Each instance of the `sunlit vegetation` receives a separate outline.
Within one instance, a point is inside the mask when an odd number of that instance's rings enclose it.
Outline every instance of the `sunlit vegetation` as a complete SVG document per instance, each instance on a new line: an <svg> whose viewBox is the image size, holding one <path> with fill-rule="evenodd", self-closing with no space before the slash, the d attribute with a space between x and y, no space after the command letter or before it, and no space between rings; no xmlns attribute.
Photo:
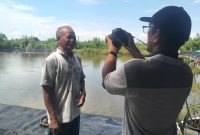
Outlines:
<svg viewBox="0 0 200 135"><path fill-rule="evenodd" d="M22 51L30 51L34 52L41 51L50 51L55 50L55 49L57 46L56 39L54 38L49 38L43 41L38 38L39 37L29 36L24 35L20 38L14 39L8 39L6 35L2 33L0 33L0 51L15 51L13 50ZM97 55L98 54L106 54L107 52L107 46L105 41L97 37L94 38L86 41L77 41L77 46L75 50L79 52L80 53L89 53ZM184 46L179 50L183 51L196 51L200 50L200 37L198 33L195 38L190 38L188 42L186 42ZM146 51L146 46L142 45L144 44L136 43L137 46L142 53L144 54L148 53ZM127 50L123 48L120 50L120 54L129 54Z"/></svg>

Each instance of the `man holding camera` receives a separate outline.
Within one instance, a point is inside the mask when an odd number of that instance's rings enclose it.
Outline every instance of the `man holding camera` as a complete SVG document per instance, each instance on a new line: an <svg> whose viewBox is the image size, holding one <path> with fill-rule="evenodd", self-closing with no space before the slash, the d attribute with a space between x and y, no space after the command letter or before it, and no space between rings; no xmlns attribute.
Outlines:
<svg viewBox="0 0 200 135"><path fill-rule="evenodd" d="M139 19L142 21L149 22L148 39L148 51L153 55L145 60L144 57L137 48L134 42L133 37L130 33L126 32L126 36L128 37L128 42L124 46L130 53L136 59L132 59L127 62L121 67L116 69L117 54L121 47L116 47L111 36L107 36L106 39L108 46L109 53L106 58L102 71L103 81L103 86L110 94L121 95L125 97L124 106L124 116L122 134L125 135L177 135L176 120L191 90L193 77L190 67L178 58L178 49L189 39L191 28L191 21L190 17L182 7L172 6L167 6L158 11L151 17L143 17Z"/></svg>

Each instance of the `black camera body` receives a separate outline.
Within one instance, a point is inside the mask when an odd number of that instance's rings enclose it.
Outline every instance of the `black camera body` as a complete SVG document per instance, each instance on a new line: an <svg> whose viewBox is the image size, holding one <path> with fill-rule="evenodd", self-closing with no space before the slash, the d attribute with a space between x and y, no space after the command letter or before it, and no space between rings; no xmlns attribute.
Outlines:
<svg viewBox="0 0 200 135"><path fill-rule="evenodd" d="M112 40L113 45L118 48L120 48L122 46L127 46L128 44L128 39L127 32L124 30L120 28L115 28L117 29L113 29L111 34L109 36Z"/></svg>

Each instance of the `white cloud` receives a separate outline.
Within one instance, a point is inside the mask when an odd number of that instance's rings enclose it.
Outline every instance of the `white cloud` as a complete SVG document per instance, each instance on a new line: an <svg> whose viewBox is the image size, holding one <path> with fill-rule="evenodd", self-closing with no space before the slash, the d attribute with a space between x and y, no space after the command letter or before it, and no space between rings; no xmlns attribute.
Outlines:
<svg viewBox="0 0 200 135"><path fill-rule="evenodd" d="M89 36L90 38L88 39L92 39L94 37L98 37L102 39L103 39L104 32L100 31L85 31L85 32L77 30L76 32L77 36L79 37L79 41L80 39L81 41L88 38ZM91 32L93 36L92 38L91 36ZM77 35L82 35L80 36Z"/></svg>
<svg viewBox="0 0 200 135"><path fill-rule="evenodd" d="M80 22L77 20L70 20L60 21L55 18L57 17L44 17L36 16L26 11L28 10L32 10L35 8L29 8L27 7L32 7L21 4L9 2L7 3L3 2L5 3L0 2L0 16L1 20L0 22L1 30L0 32L4 33L9 39L14 38L20 38L24 35L31 36L35 36L42 40L46 40L48 38L55 37L55 32L58 26L64 25L68 25L72 26L77 34L77 35L81 41L91 39L94 37L99 37L104 38L105 33L104 35L103 29L102 31L101 28L97 29L101 24L87 22L87 23ZM18 6L13 6L13 5L17 5Z"/></svg>
<svg viewBox="0 0 200 135"><path fill-rule="evenodd" d="M144 11L144 12L148 13L152 13L150 14L154 13L153 14L160 10L161 9L166 6L169 6L167 5L160 5L158 8L150 9Z"/></svg>
<svg viewBox="0 0 200 135"><path fill-rule="evenodd" d="M192 32L190 35L191 38L195 38L197 35L198 34L200 33L196 32Z"/></svg>
<svg viewBox="0 0 200 135"><path fill-rule="evenodd" d="M40 39L42 40L46 40L48 38L55 37L55 32L58 26L65 25L70 25L75 31L77 35L81 41L91 39L94 37L100 37L103 41L106 35L110 34L114 28L119 27L125 28L125 30L128 30L133 27L132 23L128 22L129 21L118 22L118 24L105 22L101 21L97 22L86 22L78 20L63 20L61 21L57 19L57 18L53 16L49 16L43 17L36 15L33 14L37 9L31 6L18 3L14 2L3 2L0 0L0 19L1 17L0 26L1 26L0 33L4 33L9 39L14 38L21 38L23 34L24 35L31 36L36 36ZM136 33L135 36L144 41L146 41L146 37L145 35L140 33ZM104 0L90 0L90 2L101 2ZM195 20L199 20L198 16L197 18L192 19ZM122 25L125 24L127 25Z"/></svg>
<svg viewBox="0 0 200 135"><path fill-rule="evenodd" d="M7 35L8 38L19 38L23 35L32 36L38 36L38 38L43 39L47 38L48 37L52 37L52 31L55 31L55 29L57 25L56 19L53 17L43 17L35 16L29 13L27 13L27 10L32 10L31 6L10 2L5 2L7 3L0 3L0 17L1 19L0 24L1 28L1 32Z"/></svg>
<svg viewBox="0 0 200 135"><path fill-rule="evenodd" d="M155 10L151 9L146 10L143 12L147 13L153 13L157 10L153 9Z"/></svg>
<svg viewBox="0 0 200 135"><path fill-rule="evenodd" d="M200 17L192 17L192 20L195 21L200 21Z"/></svg>
<svg viewBox="0 0 200 135"><path fill-rule="evenodd" d="M129 0L120 0L125 3L129 3L131 1Z"/></svg>
<svg viewBox="0 0 200 135"><path fill-rule="evenodd" d="M43 39L47 37L52 35L52 31L55 31L55 28L57 24L55 18L53 17L41 17L35 16L29 13L24 12L26 6L25 5L21 6L18 4L17 3L18 7L17 9L15 5L13 9L13 5L11 5L0 3L0 13L1 11L0 17L1 19L0 24L1 28L1 32L7 35L9 39L10 38L18 38L23 35L34 36L36 32L38 34L36 34L39 38Z"/></svg>
<svg viewBox="0 0 200 135"><path fill-rule="evenodd" d="M85 23L79 23L77 26L76 24L72 26L75 26L73 27L75 31L77 36L78 36L80 41L82 41L92 39L95 37L97 37L101 39L102 40L104 40L106 35L110 34L110 33L112 29L111 28L107 28L109 27L105 25L107 24L99 23L92 22L89 22ZM100 26L102 27L99 27Z"/></svg>
<svg viewBox="0 0 200 135"><path fill-rule="evenodd" d="M138 38L143 42L147 43L147 34L145 33L140 33Z"/></svg>
<svg viewBox="0 0 200 135"><path fill-rule="evenodd" d="M195 4L200 3L200 0L194 0L194 3L197 3Z"/></svg>
<svg viewBox="0 0 200 135"><path fill-rule="evenodd" d="M30 6L19 4L14 4L12 5L13 9L17 10L21 11L19 10L24 11L32 10L34 9Z"/></svg>
<svg viewBox="0 0 200 135"><path fill-rule="evenodd" d="M20 4L13 1L3 1L5 2L1 2L0 4L3 4L7 6L8 8L19 11L26 11L33 10L33 7L28 5Z"/></svg>
<svg viewBox="0 0 200 135"><path fill-rule="evenodd" d="M90 5L98 4L102 2L102 0L78 0L79 2L83 4Z"/></svg>
<svg viewBox="0 0 200 135"><path fill-rule="evenodd" d="M21 36L20 32L18 31L13 31L11 34L16 38L20 38Z"/></svg>

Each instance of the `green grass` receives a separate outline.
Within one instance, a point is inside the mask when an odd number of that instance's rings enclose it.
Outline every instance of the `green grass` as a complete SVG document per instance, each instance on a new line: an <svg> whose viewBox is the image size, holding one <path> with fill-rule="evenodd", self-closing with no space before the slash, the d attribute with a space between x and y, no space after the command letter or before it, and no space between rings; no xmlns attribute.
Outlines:
<svg viewBox="0 0 200 135"><path fill-rule="evenodd" d="M108 54L108 48L83 48L79 49L75 49L75 52L82 54L98 55L104 55ZM130 55L130 53L123 47L122 47L119 52L120 55ZM148 54L148 52L142 48L141 50L139 47L139 51L140 50L142 54Z"/></svg>

